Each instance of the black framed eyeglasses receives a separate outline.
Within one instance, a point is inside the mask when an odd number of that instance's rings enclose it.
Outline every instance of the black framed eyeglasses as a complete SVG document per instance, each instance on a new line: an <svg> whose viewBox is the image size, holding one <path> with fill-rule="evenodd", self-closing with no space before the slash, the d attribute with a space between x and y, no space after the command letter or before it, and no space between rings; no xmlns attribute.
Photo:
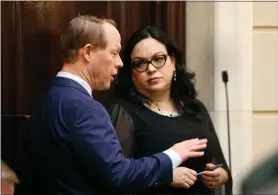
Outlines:
<svg viewBox="0 0 278 195"><path fill-rule="evenodd" d="M149 60L139 60L132 62L132 68L139 72L143 72L147 70L149 66L150 62L154 67L159 68L160 68L164 66L166 62L168 55L166 54L161 54L153 56L151 60L147 61Z"/></svg>

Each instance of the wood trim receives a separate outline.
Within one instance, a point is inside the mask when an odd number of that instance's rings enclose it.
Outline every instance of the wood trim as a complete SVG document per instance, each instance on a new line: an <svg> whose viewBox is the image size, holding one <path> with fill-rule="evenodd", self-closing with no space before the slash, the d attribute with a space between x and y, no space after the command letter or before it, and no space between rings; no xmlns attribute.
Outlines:
<svg viewBox="0 0 278 195"><path fill-rule="evenodd" d="M253 116L278 116L278 110L255 110L251 113L253 113Z"/></svg>
<svg viewBox="0 0 278 195"><path fill-rule="evenodd" d="M113 16L112 7L112 3L113 2L109 1L107 3L107 18L109 19L113 19L112 16Z"/></svg>
<svg viewBox="0 0 278 195"><path fill-rule="evenodd" d="M273 31L274 30L278 30L278 26L253 26L253 31L260 31L265 30L269 30Z"/></svg>
<svg viewBox="0 0 278 195"><path fill-rule="evenodd" d="M21 82L25 82L24 76L26 72L25 71L23 65L24 67L24 58L23 53L24 55L24 49L22 37L23 35L22 36L21 11L21 7L22 3L20 2L15 2L15 21L16 27L15 32L16 30L17 45L16 58L17 56L16 69L17 81L20 81L20 85L19 83L16 83L16 92L17 92L16 96L22 98L17 98L16 101L16 112L19 113L24 109L22 103L23 102L26 102L26 99L24 91L26 86L25 83L21 83Z"/></svg>
<svg viewBox="0 0 278 195"><path fill-rule="evenodd" d="M25 115L1 115L1 117L25 117L27 119L31 118L29 117L31 116L27 114Z"/></svg>

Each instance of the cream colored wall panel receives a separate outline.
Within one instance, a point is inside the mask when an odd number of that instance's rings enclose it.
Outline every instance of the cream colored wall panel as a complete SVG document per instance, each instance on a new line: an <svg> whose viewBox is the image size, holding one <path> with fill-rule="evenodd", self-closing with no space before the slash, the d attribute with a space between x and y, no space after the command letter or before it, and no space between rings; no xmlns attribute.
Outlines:
<svg viewBox="0 0 278 195"><path fill-rule="evenodd" d="M232 171L233 179L233 194L241 194L241 190L242 180L251 168L253 158L252 155L252 135L253 131L252 126L252 85L253 53L253 2L214 2L214 57L214 123L225 156L228 160L227 134L225 89L221 77L221 72L226 69L229 74L229 81L228 86L230 103L231 143Z"/></svg>
<svg viewBox="0 0 278 195"><path fill-rule="evenodd" d="M254 26L278 26L278 2L254 2L253 6L254 12Z"/></svg>
<svg viewBox="0 0 278 195"><path fill-rule="evenodd" d="M254 51L253 88L253 110L278 110L278 30L264 31L254 31L254 41L253 45L254 47Z"/></svg>
<svg viewBox="0 0 278 195"><path fill-rule="evenodd" d="M214 2L186 2L186 61L188 69L196 73L196 88L198 92L198 97L206 106L210 113L213 109L213 87L214 58L214 51L213 53L214 46L213 42L214 24Z"/></svg>
<svg viewBox="0 0 278 195"><path fill-rule="evenodd" d="M278 115L274 116L268 115L262 116L257 115L253 116L253 166L254 166L258 163L264 159L264 157L268 156L273 152L278 150Z"/></svg>

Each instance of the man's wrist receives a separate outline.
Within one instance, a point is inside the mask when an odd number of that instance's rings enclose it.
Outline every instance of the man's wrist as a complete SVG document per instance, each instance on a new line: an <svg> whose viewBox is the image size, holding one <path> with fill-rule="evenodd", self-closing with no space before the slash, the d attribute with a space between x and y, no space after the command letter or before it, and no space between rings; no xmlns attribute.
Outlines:
<svg viewBox="0 0 278 195"><path fill-rule="evenodd" d="M172 165L173 169L177 167L181 164L181 158L179 154L173 150L171 149L167 149L167 150L162 153L164 153L171 159L172 163Z"/></svg>

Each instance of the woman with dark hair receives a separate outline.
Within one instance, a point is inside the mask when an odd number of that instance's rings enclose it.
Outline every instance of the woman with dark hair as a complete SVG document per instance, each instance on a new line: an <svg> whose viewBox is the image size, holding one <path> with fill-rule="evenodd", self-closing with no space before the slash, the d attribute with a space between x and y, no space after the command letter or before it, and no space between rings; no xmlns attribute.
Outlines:
<svg viewBox="0 0 278 195"><path fill-rule="evenodd" d="M183 62L183 58L179 50L163 31L155 27L146 27L135 32L128 41L123 52L123 59L124 67L120 70L115 87L116 94L118 98L111 106L109 110L114 126L118 134L124 153L127 157L131 157L138 158L159 152L180 141L195 138L207 138L208 141L204 156L190 159L180 165L187 168L188 172L188 178L184 177L185 188L174 188L175 186L158 186L146 192L137 192L139 193L174 194L178 193L189 194L213 194L225 184L225 194L231 194L232 184L232 180L231 175L223 154L220 144L209 115L205 107L200 101L196 99L196 93L193 80L195 75L186 71ZM223 166L212 171L208 170L215 164L223 164ZM203 171L201 175L197 176L197 173Z"/></svg>

